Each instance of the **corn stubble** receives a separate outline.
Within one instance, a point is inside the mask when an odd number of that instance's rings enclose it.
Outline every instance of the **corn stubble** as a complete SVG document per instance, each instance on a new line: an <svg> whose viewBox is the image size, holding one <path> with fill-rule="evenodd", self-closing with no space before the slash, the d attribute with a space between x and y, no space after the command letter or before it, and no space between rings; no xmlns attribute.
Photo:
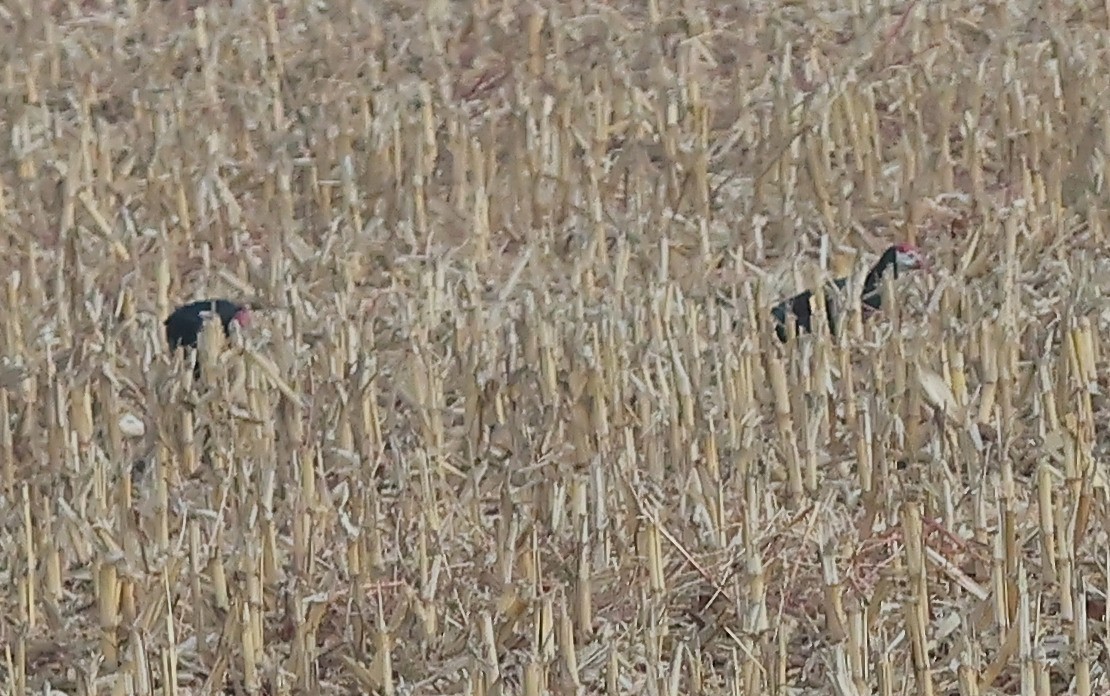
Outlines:
<svg viewBox="0 0 1110 696"><path fill-rule="evenodd" d="M740 7L710 3L384 3L364 4L190 3L72 3L51 16L12 6L5 93L3 365L0 369L1 692L85 694L297 693L1106 694L1107 521L1105 311L1105 180L1110 171L1109 78L1096 48L1109 20L1098 2L1035 16L971 2ZM886 285L883 315L865 320L854 308L842 341L817 333L780 346L766 313L775 298L866 265L893 240L924 247L940 272ZM266 310L234 340L206 331L198 381L161 344L160 321L177 302L217 293L252 299Z"/></svg>

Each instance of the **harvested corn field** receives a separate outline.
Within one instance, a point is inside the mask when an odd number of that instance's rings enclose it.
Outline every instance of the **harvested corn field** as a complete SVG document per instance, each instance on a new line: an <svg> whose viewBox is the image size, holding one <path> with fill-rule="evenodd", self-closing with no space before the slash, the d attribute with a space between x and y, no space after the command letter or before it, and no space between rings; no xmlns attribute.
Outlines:
<svg viewBox="0 0 1110 696"><path fill-rule="evenodd" d="M166 2L86 0L0 7L3 287L0 326L0 692L10 694L884 694L1106 694L1108 568L1106 292L1110 129L1107 7L1100 3L937 3L487 2ZM232 301L191 342L163 323L176 307L219 297Z"/></svg>

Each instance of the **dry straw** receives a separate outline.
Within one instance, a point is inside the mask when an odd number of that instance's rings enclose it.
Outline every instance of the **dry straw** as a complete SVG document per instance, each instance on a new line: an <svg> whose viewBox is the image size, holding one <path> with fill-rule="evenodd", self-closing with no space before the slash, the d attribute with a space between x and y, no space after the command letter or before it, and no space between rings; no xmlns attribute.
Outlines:
<svg viewBox="0 0 1110 696"><path fill-rule="evenodd" d="M261 3L17 3L6 9L2 109L6 164L0 177L5 269L0 335L0 693L213 693L1080 694L1106 694L1107 521L1105 311L1105 183L1110 171L1104 7L1031 8L971 3L494 3ZM779 298L850 273L848 299L878 252L897 240L918 243L937 269L884 283L884 312L870 318L851 305L835 338L826 324L781 345L767 310ZM166 349L160 322L179 302L222 295L252 302L255 321L228 339L212 324L201 339L199 378Z"/></svg>

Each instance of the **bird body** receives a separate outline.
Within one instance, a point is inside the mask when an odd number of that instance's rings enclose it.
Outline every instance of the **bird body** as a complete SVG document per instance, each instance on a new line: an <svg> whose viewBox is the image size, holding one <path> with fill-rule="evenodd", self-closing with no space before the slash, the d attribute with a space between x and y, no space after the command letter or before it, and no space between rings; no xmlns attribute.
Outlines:
<svg viewBox="0 0 1110 696"><path fill-rule="evenodd" d="M203 299L177 307L164 321L165 335L171 351L182 349L197 349L199 336L203 328L205 319L212 313L219 318L225 337L229 335L232 322L242 326L248 325L250 321L250 312L246 307L225 299ZM198 433L201 443L201 461L210 461L210 444L212 440L212 432L209 424L201 424ZM196 360L193 366L193 377L199 380L202 372L200 362ZM141 468L137 473L142 474Z"/></svg>
<svg viewBox="0 0 1110 696"><path fill-rule="evenodd" d="M199 335L203 327L205 313L214 311L221 321L225 336L229 334L231 321L246 326L249 322L249 311L244 307L225 299L204 299L185 304L175 309L164 321L165 334L171 350L181 347L196 348Z"/></svg>
<svg viewBox="0 0 1110 696"><path fill-rule="evenodd" d="M860 299L865 311L877 311L881 309L882 298L880 285L885 274L889 269L897 278L899 271L928 267L924 257L917 248L909 244L896 244L887 249L865 277ZM812 331L812 310L810 301L814 294L812 290L806 290L775 305L771 311L775 324L776 335L784 343L787 339L787 324L792 318L796 328L796 333ZM837 334L838 326L835 295L845 287L848 279L843 277L831 281L825 299L827 319L830 333Z"/></svg>
<svg viewBox="0 0 1110 696"><path fill-rule="evenodd" d="M164 321L165 335L171 351L187 348L196 349L200 332L202 331L206 315L214 311L220 320L225 336L229 335L232 321L244 327L249 324L250 314L247 308L225 299L204 299L185 304L175 309ZM201 369L199 359L194 365L194 377L200 379Z"/></svg>

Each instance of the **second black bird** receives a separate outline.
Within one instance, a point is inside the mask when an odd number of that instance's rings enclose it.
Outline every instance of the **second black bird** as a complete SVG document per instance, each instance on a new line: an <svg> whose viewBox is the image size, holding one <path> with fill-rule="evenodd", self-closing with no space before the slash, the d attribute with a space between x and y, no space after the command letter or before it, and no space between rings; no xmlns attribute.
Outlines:
<svg viewBox="0 0 1110 696"><path fill-rule="evenodd" d="M899 271L927 268L927 262L918 248L910 244L900 243L889 247L870 270L865 278L860 298L865 309L880 310L882 301L880 284L885 273L890 269L897 278ZM812 331L812 310L809 303L814 291L807 290L783 301L773 307L771 312L775 321L775 330L780 341L785 342L787 338L787 322L793 320L797 333ZM825 298L827 319L830 333L836 335L838 327L836 303L832 293L827 292ZM843 290L849 278L844 277L830 282L830 289Z"/></svg>

